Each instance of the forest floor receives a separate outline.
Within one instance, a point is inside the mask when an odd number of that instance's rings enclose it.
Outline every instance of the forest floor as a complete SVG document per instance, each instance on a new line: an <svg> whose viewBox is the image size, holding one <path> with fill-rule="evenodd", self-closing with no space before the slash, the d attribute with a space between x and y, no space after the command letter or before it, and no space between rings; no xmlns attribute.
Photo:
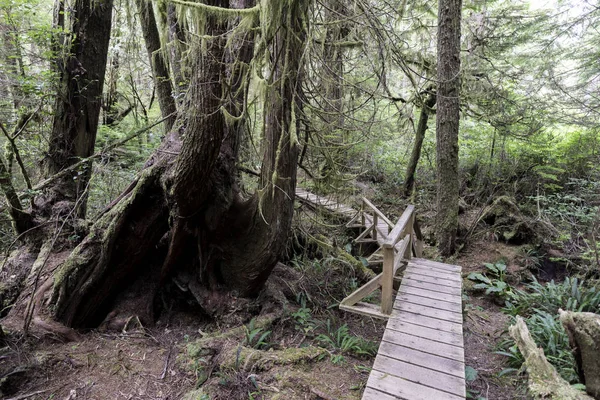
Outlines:
<svg viewBox="0 0 600 400"><path fill-rule="evenodd" d="M220 326L188 310L174 311L160 319L154 327L132 329L122 333L91 332L84 334L79 342L63 342L51 337L19 339L17 335L9 336L8 345L0 350L0 397L14 400L33 399L58 399L63 400L86 399L248 399L360 399L374 358L331 348L321 356L311 360L283 365L272 364L265 368L213 369L204 372L199 366L203 359L190 359L187 348L198 339L223 332L232 327ZM468 384L469 398L494 400L511 399L526 399L524 377L513 374L499 375L506 367L504 357L494 353L507 335L508 318L492 299L469 289L468 273L483 270L483 263L503 260L517 282L525 268L519 247L506 245L491 238L472 243L452 262L462 266L465 279L464 310L465 364L477 373ZM349 335L363 338L377 347L385 327L385 322L338 311L335 297L319 282L304 286L305 298L321 299L324 293L331 299L319 309L313 307L310 311L297 304L269 328L270 333L265 340L273 351L324 343L316 340L318 334L331 335L340 331L335 329L347 324ZM210 387L211 398L196 390L203 375L204 387ZM306 315L300 325L298 317L303 311ZM266 328L258 334L268 332Z"/></svg>

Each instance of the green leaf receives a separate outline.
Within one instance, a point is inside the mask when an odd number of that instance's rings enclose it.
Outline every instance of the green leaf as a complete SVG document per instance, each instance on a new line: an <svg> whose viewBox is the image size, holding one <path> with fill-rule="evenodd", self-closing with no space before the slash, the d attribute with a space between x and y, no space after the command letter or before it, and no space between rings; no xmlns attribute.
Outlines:
<svg viewBox="0 0 600 400"><path fill-rule="evenodd" d="M477 378L478 374L477 370L469 366L466 366L465 369L465 380L468 382L472 382Z"/></svg>
<svg viewBox="0 0 600 400"><path fill-rule="evenodd" d="M504 368L498 375L498 377L501 377L507 374L516 372L519 370L516 368ZM498 351L497 354L500 354Z"/></svg>

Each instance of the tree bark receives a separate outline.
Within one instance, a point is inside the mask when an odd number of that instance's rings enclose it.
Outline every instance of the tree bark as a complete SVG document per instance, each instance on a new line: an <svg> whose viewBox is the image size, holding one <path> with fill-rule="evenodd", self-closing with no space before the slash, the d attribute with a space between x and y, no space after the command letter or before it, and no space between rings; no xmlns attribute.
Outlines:
<svg viewBox="0 0 600 400"><path fill-rule="evenodd" d="M418 163L419 162L423 143L428 126L427 126L430 114L436 102L436 95L434 91L430 91L429 94L423 103L415 136L415 140L407 168L403 191L405 197L409 197L413 191L415 180L415 175Z"/></svg>
<svg viewBox="0 0 600 400"><path fill-rule="evenodd" d="M539 348L531 336L523 318L517 315L515 324L509 327L509 333L513 338L525 360L524 363L528 373L528 383L530 394L536 399L575 400L591 400L591 398L573 387L559 375L555 368L547 361L543 349Z"/></svg>
<svg viewBox="0 0 600 400"><path fill-rule="evenodd" d="M458 165L458 139L460 111L459 91L460 87L460 50L461 0L440 0L438 10L438 39L437 43L438 55L437 76L438 84L436 122L437 154L437 229L438 248L441 254L447 256L455 252L458 222L459 200Z"/></svg>
<svg viewBox="0 0 600 400"><path fill-rule="evenodd" d="M169 132L175 121L176 117L176 104L173 95L173 90L167 62L165 57L162 53L159 33L152 5L148 0L135 0L136 7L137 9L149 59L152 68L155 86L161 111L162 117L167 119L164 125L165 132Z"/></svg>
<svg viewBox="0 0 600 400"><path fill-rule="evenodd" d="M118 54L114 54L111 58L110 67L108 74L107 89L104 98L103 106L104 112L104 116L103 125L112 126L118 122L119 111L117 106L118 104L118 93L117 89L118 85L120 64L119 61Z"/></svg>
<svg viewBox="0 0 600 400"><path fill-rule="evenodd" d="M73 34L67 34L63 43L65 49L64 56L59 59L58 64L60 79L55 105L53 124L47 156L43 160L45 178L51 176L79 161L93 154L101 105L111 27L113 0L77 0L69 11L68 24L65 28ZM76 171L72 174L57 182L50 192L36 199L37 211L47 215L53 214L52 207L59 202L66 201L72 204L78 203L77 214L83 218L86 208L85 193L91 174L91 163L80 171ZM62 24L64 15L57 11L55 25ZM77 202L80 195L85 197Z"/></svg>
<svg viewBox="0 0 600 400"><path fill-rule="evenodd" d="M185 32L178 20L174 3L168 3L166 13L166 23L168 27L168 37L169 41L168 46L170 57L170 63L173 74L173 82L177 100L178 99L183 99L188 87L188 79L185 73L185 69L184 65L185 61L182 55L187 45ZM176 102L181 104L181 101Z"/></svg>
<svg viewBox="0 0 600 400"><path fill-rule="evenodd" d="M33 226L33 220L30 214L24 210L16 191L12 183L11 175L2 159L0 159L0 187L6 199L8 206L9 206L8 211L11 217L15 233L22 234Z"/></svg>

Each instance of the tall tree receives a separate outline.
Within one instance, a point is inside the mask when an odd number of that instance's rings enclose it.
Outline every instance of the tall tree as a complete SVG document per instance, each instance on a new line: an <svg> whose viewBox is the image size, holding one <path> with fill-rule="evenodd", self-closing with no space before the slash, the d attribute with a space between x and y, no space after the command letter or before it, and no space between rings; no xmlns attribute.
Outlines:
<svg viewBox="0 0 600 400"><path fill-rule="evenodd" d="M147 0L134 0L137 8L141 26L149 58L152 68L155 86L162 115L166 120L164 126L165 131L168 133L176 119L176 104L173 95L173 89L166 57L162 55L160 37L154 13L153 7L151 2Z"/></svg>
<svg viewBox="0 0 600 400"><path fill-rule="evenodd" d="M59 39L63 50L56 58L59 76L58 91L56 98L52 130L50 135L48 152L43 161L45 177L49 177L92 155L94 150L101 106L111 28L113 0L76 0L72 6L66 8L62 0L57 0L55 19L55 26L63 32ZM77 215L85 216L86 204L85 195L91 174L91 163L87 163L85 167L78 171L74 171L55 181L49 191L36 200L37 211L48 216L55 212L64 213L66 206L53 211L53 206L60 202L67 201L70 209L77 204Z"/></svg>
<svg viewBox="0 0 600 400"><path fill-rule="evenodd" d="M461 0L440 0L438 5L437 74L438 87L437 96L436 128L437 146L437 236L440 253L446 256L450 255L455 251L458 222L459 200L458 163L458 139L460 112L460 60Z"/></svg>
<svg viewBox="0 0 600 400"><path fill-rule="evenodd" d="M426 98L424 98L421 108L421 112L417 128L415 135L415 139L412 152L408 164L403 187L403 192L406 197L410 196L413 191L415 180L415 174L420 157L423 143L428 126L429 116L433 111L432 109L436 101L436 95L432 88L430 88Z"/></svg>

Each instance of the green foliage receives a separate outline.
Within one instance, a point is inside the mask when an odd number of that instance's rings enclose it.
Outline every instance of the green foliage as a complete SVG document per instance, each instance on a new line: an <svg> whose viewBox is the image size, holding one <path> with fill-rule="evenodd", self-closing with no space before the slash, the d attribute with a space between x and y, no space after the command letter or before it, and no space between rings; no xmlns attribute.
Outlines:
<svg viewBox="0 0 600 400"><path fill-rule="evenodd" d="M534 341L543 348L546 357L551 364L556 368L558 373L566 380L572 383L576 383L578 379L574 357L570 347L567 333L558 318L558 315L554 315L541 310L535 309L530 317L524 320ZM500 350L496 353L508 357L508 363L511 368L502 372L506 373L518 370L522 366L524 359L513 340L508 339L500 344ZM514 317L512 321L514 324Z"/></svg>
<svg viewBox="0 0 600 400"><path fill-rule="evenodd" d="M477 379L478 371L472 367L468 366L465 366L465 379L467 382L471 382L476 380Z"/></svg>
<svg viewBox="0 0 600 400"><path fill-rule="evenodd" d="M352 354L356 356L373 356L377 354L377 344L361 337L352 335L349 331L349 327L345 324L337 328L337 329L332 326L330 318L329 320L328 318L325 327L326 333L317 335L316 340L330 349L338 351L343 354Z"/></svg>
<svg viewBox="0 0 600 400"><path fill-rule="evenodd" d="M301 332L306 336L312 336L317 328L317 325L311 314L311 309L306 307L301 307L295 312L291 314L291 315L295 322L295 328Z"/></svg>
<svg viewBox="0 0 600 400"><path fill-rule="evenodd" d="M526 285L525 290L514 290L509 301L506 302L505 312L511 315L512 321L518 315L526 316L525 322L535 342L543 348L548 361L554 365L561 376L569 382L574 383L578 381L574 357L570 347L567 333L559 320L558 309L580 312L600 312L600 291L598 286L590 286L575 278L566 278L564 282L560 283L551 282L544 285L540 283L534 278L530 284ZM513 340L509 339L501 343L499 354L507 356L510 368L506 369L504 373L512 372L520 368L524 360Z"/></svg>
<svg viewBox="0 0 600 400"><path fill-rule="evenodd" d="M266 341L272 331L264 331L264 328L260 327L255 327L255 318L253 318L245 328L245 334L244 345L257 349L267 349L272 345Z"/></svg>
<svg viewBox="0 0 600 400"><path fill-rule="evenodd" d="M556 283L552 281L544 285L540 283L533 276L533 281L525 286L525 290L514 290L511 299L507 303L505 311L512 316L521 315L529 315L534 310L539 310L552 315L557 315L559 308L567 311L600 313L600 288L598 285L592 286L586 285L585 282L575 277L572 278L568 277L561 283Z"/></svg>
<svg viewBox="0 0 600 400"><path fill-rule="evenodd" d="M547 195L530 196L529 198L539 204L541 208L541 213L552 220L568 224L568 226L577 226L589 224L594 220L600 207L591 205L583 198L574 193L555 193Z"/></svg>
<svg viewBox="0 0 600 400"><path fill-rule="evenodd" d="M489 263L485 263L484 266L486 267L487 271L483 273L472 273L468 275L468 279L477 282L474 286L475 289L480 289L485 290L485 295L494 295L502 299L506 299L512 297L512 288L505 282L507 265L500 263L493 264Z"/></svg>

